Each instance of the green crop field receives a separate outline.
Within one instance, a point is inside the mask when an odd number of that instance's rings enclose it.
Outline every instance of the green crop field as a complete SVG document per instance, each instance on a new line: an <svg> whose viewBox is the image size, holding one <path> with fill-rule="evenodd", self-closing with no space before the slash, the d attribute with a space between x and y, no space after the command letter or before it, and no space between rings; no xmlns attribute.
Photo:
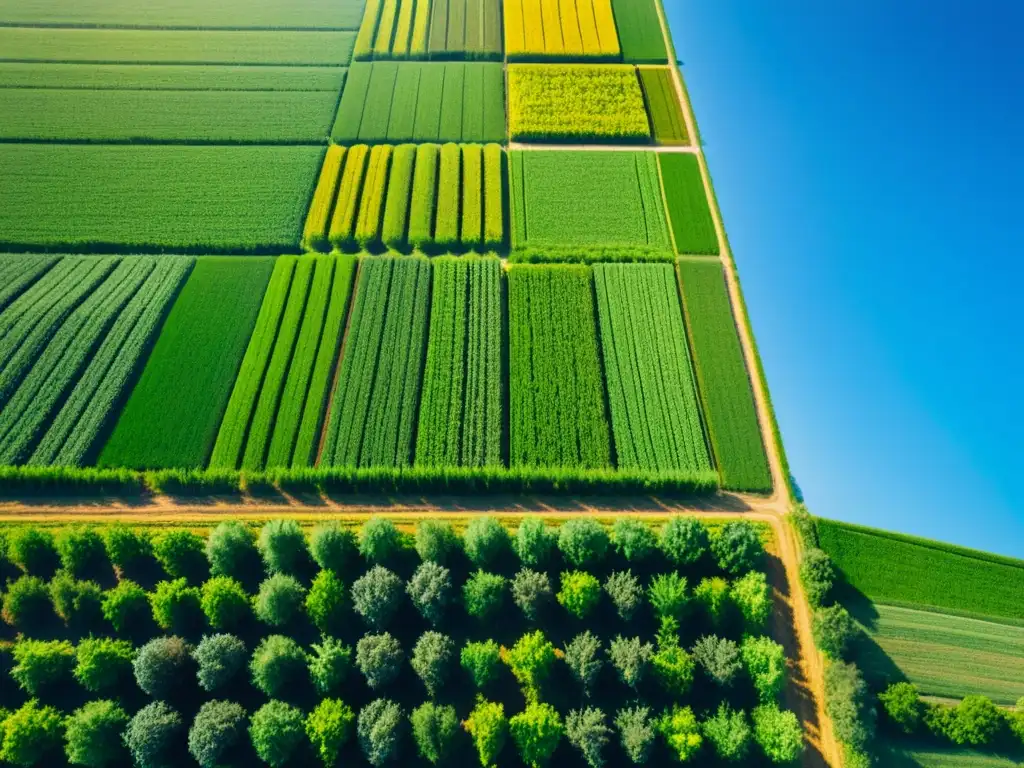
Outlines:
<svg viewBox="0 0 1024 768"><path fill-rule="evenodd" d="M668 216L673 234L676 250L679 254L698 255L717 255L720 251L719 239L715 229L696 156L688 154L673 153L658 155L664 185Z"/></svg>
<svg viewBox="0 0 1024 768"><path fill-rule="evenodd" d="M668 59L665 41L659 18L656 3L660 0L611 0L621 44L623 57L627 62L646 63L666 63Z"/></svg>
<svg viewBox="0 0 1024 768"><path fill-rule="evenodd" d="M448 59L497 60L501 58L502 21L500 0L368 0L354 53L357 60L418 59Z"/></svg>
<svg viewBox="0 0 1024 768"><path fill-rule="evenodd" d="M671 72L668 68L656 67L640 67L639 74L646 98L651 121L653 135L658 144L679 145L686 145L690 143L681 106L677 96Z"/></svg>
<svg viewBox="0 0 1024 768"><path fill-rule="evenodd" d="M928 746L906 746L894 742L885 745L880 751L883 765L887 768L1019 768L1020 762L1019 757L995 755L964 748L945 748L932 745Z"/></svg>

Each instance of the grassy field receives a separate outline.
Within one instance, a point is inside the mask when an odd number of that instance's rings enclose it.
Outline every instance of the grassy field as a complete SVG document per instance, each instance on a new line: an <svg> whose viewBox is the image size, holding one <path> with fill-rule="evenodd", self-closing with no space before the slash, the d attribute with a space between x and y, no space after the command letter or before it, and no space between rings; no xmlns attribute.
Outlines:
<svg viewBox="0 0 1024 768"><path fill-rule="evenodd" d="M656 6L657 0L611 0L622 48L622 55L627 62L644 63L667 63L668 59L664 37Z"/></svg>
<svg viewBox="0 0 1024 768"><path fill-rule="evenodd" d="M887 768L1019 768L1024 754L1012 756L980 753L969 749L905 745L889 742L880 751L880 764Z"/></svg>
<svg viewBox="0 0 1024 768"><path fill-rule="evenodd" d="M504 0L504 20L507 56L512 61L569 60L614 60L620 56L619 41L610 0L580 0L567 4L559 0Z"/></svg>
<svg viewBox="0 0 1024 768"><path fill-rule="evenodd" d="M0 88L145 90L244 91L329 91L337 95L342 88L347 67L228 65L157 65L47 63L0 63Z"/></svg>
<svg viewBox="0 0 1024 768"><path fill-rule="evenodd" d="M677 253L687 255L719 255L720 246L696 155L673 153L658 156L664 188L668 217L673 234Z"/></svg>

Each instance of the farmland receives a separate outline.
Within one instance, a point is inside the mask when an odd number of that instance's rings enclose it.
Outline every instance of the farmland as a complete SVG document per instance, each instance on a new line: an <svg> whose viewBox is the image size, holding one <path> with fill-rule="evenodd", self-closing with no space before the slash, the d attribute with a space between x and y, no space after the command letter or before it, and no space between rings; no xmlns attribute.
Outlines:
<svg viewBox="0 0 1024 768"><path fill-rule="evenodd" d="M635 67L622 65L582 66L564 65L514 65L509 68L509 130L511 139L521 141L610 141L626 143L650 140L651 133L643 96Z"/></svg>
<svg viewBox="0 0 1024 768"><path fill-rule="evenodd" d="M760 432L750 379L743 356L721 265L714 261L680 260L677 266L696 371L711 448L725 488L763 492L771 489L771 480Z"/></svg>
<svg viewBox="0 0 1024 768"><path fill-rule="evenodd" d="M566 60L615 60L621 55L615 19L610 0L578 0L568 3L563 0L504 0L504 17L507 55L511 61Z"/></svg>
<svg viewBox="0 0 1024 768"><path fill-rule="evenodd" d="M497 60L501 58L502 21L499 0L368 0L355 49L355 60L428 59Z"/></svg>
<svg viewBox="0 0 1024 768"><path fill-rule="evenodd" d="M654 139L660 144L673 145L685 145L690 144L682 111L669 68L659 67L640 67L639 73L650 115Z"/></svg>
<svg viewBox="0 0 1024 768"><path fill-rule="evenodd" d="M720 247L696 157L688 154L661 154L658 158L664 183L669 218L677 252L690 255L719 255Z"/></svg>
<svg viewBox="0 0 1024 768"><path fill-rule="evenodd" d="M656 6L657 0L611 0L625 61L639 63L668 63L665 41Z"/></svg>

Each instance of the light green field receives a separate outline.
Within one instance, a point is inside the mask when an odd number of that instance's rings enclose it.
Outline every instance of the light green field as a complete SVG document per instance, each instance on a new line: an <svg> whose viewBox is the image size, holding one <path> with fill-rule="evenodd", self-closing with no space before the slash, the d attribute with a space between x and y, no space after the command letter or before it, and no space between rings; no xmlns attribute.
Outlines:
<svg viewBox="0 0 1024 768"><path fill-rule="evenodd" d="M944 749L931 747L922 749L904 748L891 746L882 756L877 764L886 768L1019 768L1021 756L1013 758L998 755L986 754L964 749Z"/></svg>
<svg viewBox="0 0 1024 768"><path fill-rule="evenodd" d="M341 67L226 65L162 65L47 63L0 63L0 87L11 88L102 89L127 90L270 91L331 91L335 94L341 90L347 68Z"/></svg>

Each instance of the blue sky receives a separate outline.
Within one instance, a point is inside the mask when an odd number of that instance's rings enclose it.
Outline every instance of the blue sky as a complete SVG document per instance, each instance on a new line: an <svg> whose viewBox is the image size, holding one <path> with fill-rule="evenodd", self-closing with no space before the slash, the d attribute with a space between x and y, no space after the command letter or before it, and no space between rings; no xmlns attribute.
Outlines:
<svg viewBox="0 0 1024 768"><path fill-rule="evenodd" d="M1024 49L1020 44L1024 4L999 0L865 0L818 3L801 0L664 0L750 308L794 473L814 514L922 535L1024 558L1024 298Z"/></svg>

